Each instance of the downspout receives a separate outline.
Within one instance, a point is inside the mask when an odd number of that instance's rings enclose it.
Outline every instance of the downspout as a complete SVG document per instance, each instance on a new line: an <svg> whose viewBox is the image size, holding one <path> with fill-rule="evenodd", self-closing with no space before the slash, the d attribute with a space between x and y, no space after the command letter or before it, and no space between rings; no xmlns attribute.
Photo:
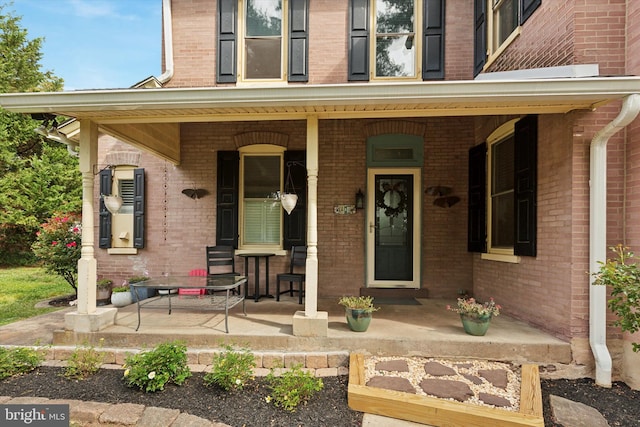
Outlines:
<svg viewBox="0 0 640 427"><path fill-rule="evenodd" d="M172 17L171 0L163 0L162 6L163 8L163 26L165 67L165 71L156 79L163 85L173 77L174 71L173 53L172 26Z"/></svg>
<svg viewBox="0 0 640 427"><path fill-rule="evenodd" d="M593 273L597 271L599 267L598 261L606 260L607 243L606 236L607 226L606 205L607 143L612 136L636 118L640 111L640 94L632 94L625 97L619 115L596 134L592 140L590 154L590 224L589 263L590 267L589 332L590 345L595 359L595 383L604 387L611 387L612 367L612 360L606 344L606 287L593 285Z"/></svg>

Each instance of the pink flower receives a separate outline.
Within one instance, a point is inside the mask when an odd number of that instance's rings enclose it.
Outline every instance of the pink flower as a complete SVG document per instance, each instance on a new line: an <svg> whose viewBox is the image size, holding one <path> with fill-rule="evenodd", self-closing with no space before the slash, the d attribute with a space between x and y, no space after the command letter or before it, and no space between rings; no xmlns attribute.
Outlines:
<svg viewBox="0 0 640 427"><path fill-rule="evenodd" d="M78 233L79 232L79 228L77 227L73 227L72 231L75 233Z"/></svg>
<svg viewBox="0 0 640 427"><path fill-rule="evenodd" d="M68 249L69 248L75 247L77 246L76 242L71 242L66 245Z"/></svg>
<svg viewBox="0 0 640 427"><path fill-rule="evenodd" d="M54 246L55 246L59 243L56 241L52 241L51 245Z"/></svg>

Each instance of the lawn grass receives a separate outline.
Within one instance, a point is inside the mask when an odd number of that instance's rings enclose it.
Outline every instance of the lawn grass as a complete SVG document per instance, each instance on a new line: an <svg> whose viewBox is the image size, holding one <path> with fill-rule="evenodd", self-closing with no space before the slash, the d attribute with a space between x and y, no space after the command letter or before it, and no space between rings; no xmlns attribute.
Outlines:
<svg viewBox="0 0 640 427"><path fill-rule="evenodd" d="M72 294L74 290L65 280L58 276L45 272L43 268L33 267L17 267L13 268L0 268L0 325L3 325L56 310L56 307L36 308L36 303L53 297Z"/></svg>

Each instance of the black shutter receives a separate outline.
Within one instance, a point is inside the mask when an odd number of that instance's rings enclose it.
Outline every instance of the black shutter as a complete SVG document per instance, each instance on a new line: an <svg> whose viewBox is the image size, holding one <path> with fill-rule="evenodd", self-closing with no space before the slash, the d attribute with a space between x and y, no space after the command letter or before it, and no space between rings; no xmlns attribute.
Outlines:
<svg viewBox="0 0 640 427"><path fill-rule="evenodd" d="M468 193L468 252L486 252L486 158L487 146L485 142L477 146L473 147L469 150Z"/></svg>
<svg viewBox="0 0 640 427"><path fill-rule="evenodd" d="M238 249L238 208L239 186L239 153L236 151L218 151L217 172L217 202L216 245L227 245Z"/></svg>
<svg viewBox="0 0 640 427"><path fill-rule="evenodd" d="M486 0L474 0L474 21L475 25L474 27L475 31L474 50L474 76L477 76L482 70L486 62L487 45L486 38Z"/></svg>
<svg viewBox="0 0 640 427"><path fill-rule="evenodd" d="M218 9L217 22L218 34L217 57L217 83L232 83L236 82L237 26L237 0L218 0Z"/></svg>
<svg viewBox="0 0 640 427"><path fill-rule="evenodd" d="M524 24L525 22L541 4L541 0L521 0L520 5L521 6L520 13L520 25Z"/></svg>
<svg viewBox="0 0 640 427"><path fill-rule="evenodd" d="M306 229L307 207L307 174L306 167L297 164L290 167L291 176L298 199L297 204L290 214L283 213L284 217L283 232L283 243L284 249L289 249L293 246L306 246ZM305 151L285 151L284 156L285 168L287 167L287 162L295 161L302 164L306 164L306 155ZM288 171L285 169L285 178Z"/></svg>
<svg viewBox="0 0 640 427"><path fill-rule="evenodd" d="M434 79L444 79L444 51L445 29L445 0L426 0L424 7L424 31L422 76L423 80Z"/></svg>
<svg viewBox="0 0 640 427"><path fill-rule="evenodd" d="M308 0L289 0L289 53L288 76L288 81L293 82L304 82L308 81Z"/></svg>
<svg viewBox="0 0 640 427"><path fill-rule="evenodd" d="M515 232L514 255L536 256L537 210L536 196L537 184L537 116L527 116L516 123L514 135L515 180L514 185L515 209Z"/></svg>
<svg viewBox="0 0 640 427"><path fill-rule="evenodd" d="M349 46L348 81L369 81L369 0L350 0L349 15Z"/></svg>
<svg viewBox="0 0 640 427"><path fill-rule="evenodd" d="M134 194L133 201L134 205L133 214L133 247L139 249L144 248L145 244L145 177L143 168L134 169Z"/></svg>
<svg viewBox="0 0 640 427"><path fill-rule="evenodd" d="M112 190L112 173L111 169L105 169L100 171L99 176L99 187L101 198L100 196L99 209L99 248L111 248L111 213L106 208L102 195L110 195Z"/></svg>

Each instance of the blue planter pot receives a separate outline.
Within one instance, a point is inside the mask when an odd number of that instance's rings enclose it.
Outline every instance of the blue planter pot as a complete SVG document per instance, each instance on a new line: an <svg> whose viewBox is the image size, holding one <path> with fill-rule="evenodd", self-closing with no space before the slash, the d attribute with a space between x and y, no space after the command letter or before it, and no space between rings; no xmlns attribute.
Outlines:
<svg viewBox="0 0 640 427"><path fill-rule="evenodd" d="M156 289L147 288L139 287L141 288L134 289L134 287L130 286L130 291L133 303L134 302L138 302L138 296L140 300L142 300L155 296Z"/></svg>

